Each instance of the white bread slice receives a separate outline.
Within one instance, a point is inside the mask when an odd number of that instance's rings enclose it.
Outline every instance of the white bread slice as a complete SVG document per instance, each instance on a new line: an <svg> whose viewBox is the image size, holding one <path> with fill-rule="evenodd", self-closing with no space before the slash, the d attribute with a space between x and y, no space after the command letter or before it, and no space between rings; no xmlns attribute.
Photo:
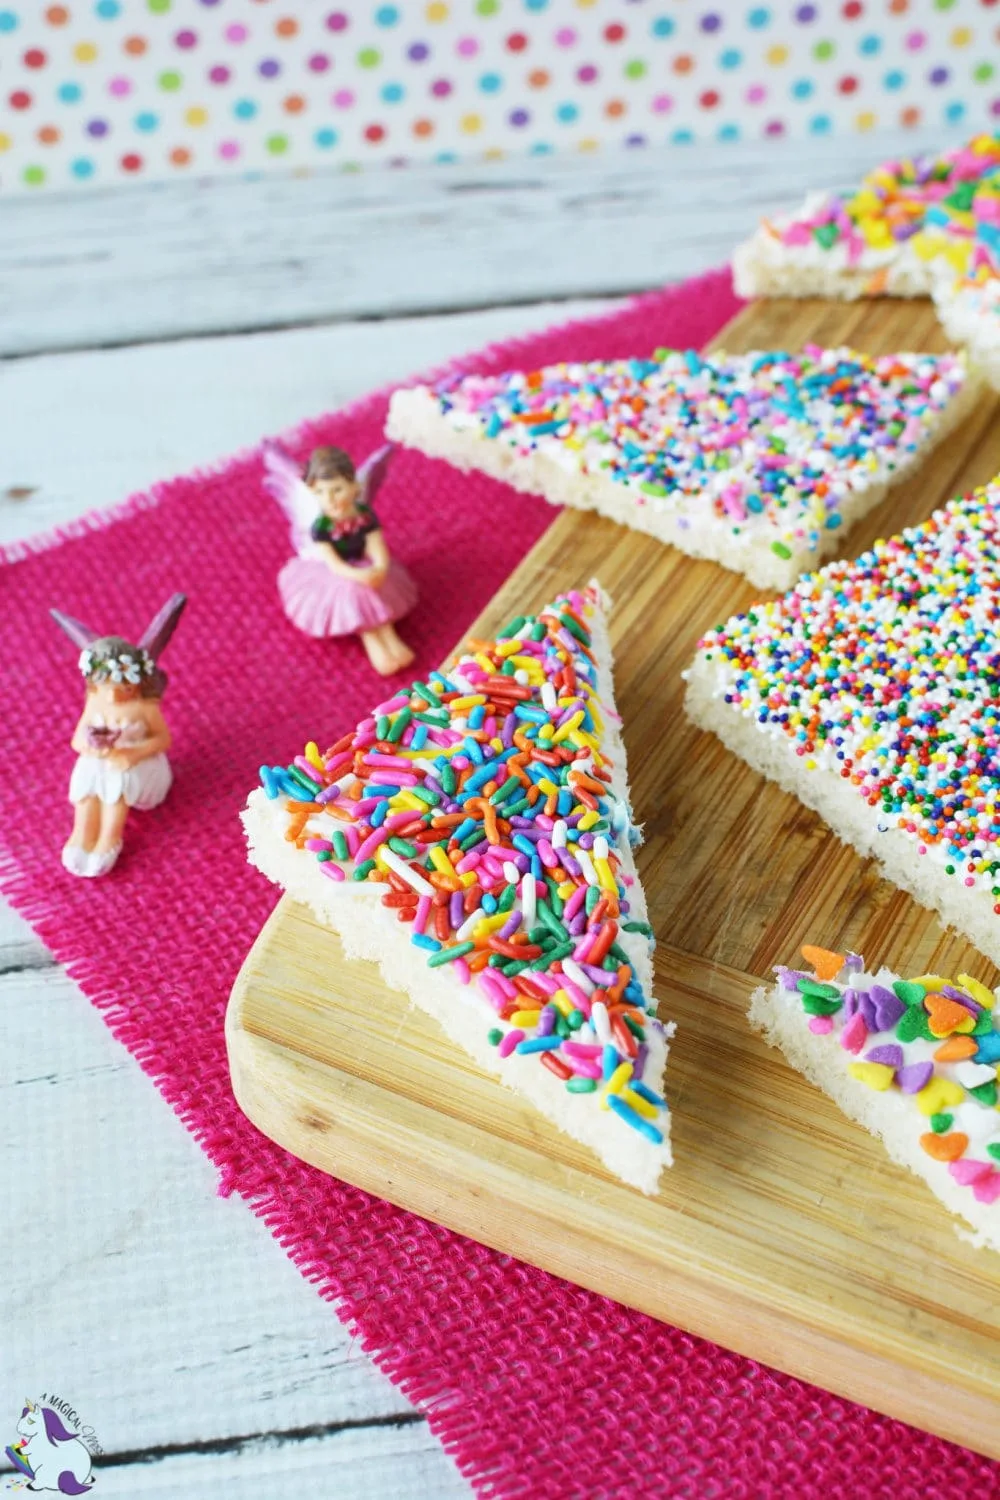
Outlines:
<svg viewBox="0 0 1000 1500"><path fill-rule="evenodd" d="M658 1021L652 996L652 937L631 850L638 837L629 806L625 754L614 704L611 655L600 588L594 585L561 596L537 615L521 617L493 643L478 643L443 673L394 696L322 756L314 744L288 768L266 768L242 815L252 863L339 933L347 956L376 961L388 983L429 1014L478 1065L527 1098L551 1123L593 1150L609 1171L647 1194L655 1191L661 1168L670 1163L669 1115L661 1088L672 1024ZM480 919L499 898L505 921L525 930L538 968L520 970L528 987L544 983L551 995L504 1005L498 984L513 993L513 977L489 967L486 981L466 968L492 936L462 913L458 930L449 921L440 947L433 910L404 925L382 899L396 888L418 901L451 882L457 867L481 900ZM435 817L463 818L441 833L437 868L412 829L395 851L379 844L367 877L357 880L358 861L335 853L334 833L370 842L371 820L413 804L408 817L429 833ZM409 775L430 797L430 807L412 793L378 792L356 799L358 770L367 786L394 787L393 777ZM573 908L570 936L559 947L557 904ZM542 1053L525 1044L544 1039L554 1020L559 1044ZM467 942L477 945L452 961L432 962L438 954ZM477 866L448 842L456 825ZM538 873L557 869L555 898ZM449 774L475 779L472 789L454 786ZM503 754L505 767L492 777L488 768ZM603 959L590 951L613 941Z"/></svg>
<svg viewBox="0 0 1000 1500"><path fill-rule="evenodd" d="M785 597L762 604L706 634L687 674L686 712L752 766L819 813L843 842L878 861L887 877L961 932L995 963L1000 964L1000 859L993 810L1000 800L1000 765L993 743L997 657L1000 645L1000 481L995 481L850 562L838 562L802 579Z"/></svg>
<svg viewBox="0 0 1000 1500"><path fill-rule="evenodd" d="M996 1108L997 1063L1000 1058L1000 1007L996 994L964 974L952 982L935 975L905 982L886 968L868 974L860 957L804 948L805 964L797 969L778 968L778 983L754 990L749 1006L749 1022L786 1055L789 1063L827 1093L847 1115L880 1138L891 1159L922 1177L943 1204L973 1227L972 1242L1000 1251L1000 1114ZM980 1035L968 1035L974 1021Z"/></svg>
<svg viewBox="0 0 1000 1500"><path fill-rule="evenodd" d="M561 505L594 510L694 556L713 559L765 588L784 588L839 547L844 531L883 499L889 487L908 477L968 410L978 385L959 355L896 354L874 358L848 350L811 349L800 355L755 352L738 356L659 350L653 359L568 364L495 376L475 376L394 392L386 428L389 437L467 470L478 470ZM540 409L551 421L528 421Z"/></svg>
<svg viewBox="0 0 1000 1500"><path fill-rule="evenodd" d="M1000 388L1000 237L993 214L993 187L1000 158L1000 137L981 134L963 145L939 154L882 163L867 174L850 194L815 192L798 209L764 221L750 238L738 246L731 259L735 291L743 297L816 297L851 300L867 296L932 297L947 336L967 349L970 360L994 387Z"/></svg>

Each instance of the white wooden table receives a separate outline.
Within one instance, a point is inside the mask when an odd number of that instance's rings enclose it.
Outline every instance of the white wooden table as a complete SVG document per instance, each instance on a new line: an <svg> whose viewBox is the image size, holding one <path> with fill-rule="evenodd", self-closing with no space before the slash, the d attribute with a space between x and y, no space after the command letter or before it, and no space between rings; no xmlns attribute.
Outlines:
<svg viewBox="0 0 1000 1500"><path fill-rule="evenodd" d="M0 542L28 535L226 452L468 349L601 304L537 302L538 297L615 294L717 265L759 217L818 182L845 183L872 162L874 145L861 139L390 173L153 188L0 203L0 352L18 356L0 363ZM55 1389L73 1402L104 1445L99 1491L105 1496L240 1500L248 1494L445 1500L470 1493L416 1411L382 1378L240 1200L217 1198L215 1172L143 1075L25 925L0 903L0 1133L5 1191L0 1396L0 1449L12 1439L23 1395ZM883 153L941 143L913 134L878 145Z"/></svg>

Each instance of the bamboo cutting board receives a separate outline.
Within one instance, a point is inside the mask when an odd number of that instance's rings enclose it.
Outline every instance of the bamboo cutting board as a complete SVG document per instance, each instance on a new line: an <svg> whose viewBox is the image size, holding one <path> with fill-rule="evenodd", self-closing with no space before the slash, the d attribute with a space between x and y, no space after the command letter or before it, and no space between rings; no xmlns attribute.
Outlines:
<svg viewBox="0 0 1000 1500"><path fill-rule="evenodd" d="M322 1170L533 1264L886 1413L1000 1459L1000 1257L960 1240L952 1218L917 1178L893 1166L880 1146L750 1032L744 1016L750 989L779 962L793 962L802 942L858 951L901 972L969 972L993 985L998 977L987 961L835 839L817 816L762 779L684 718L682 673L703 630L749 604L760 592L736 576L586 513L561 513L472 629L481 636L595 574L616 600L610 623L634 806L647 838L637 857L657 938L656 974L660 1013L679 1022L667 1078L677 1162L653 1200L612 1180L586 1149L559 1135L529 1106L455 1054L434 1023L384 986L374 965L344 962L338 938L284 897L247 958L229 1003L227 1037L235 1097L261 1131ZM945 346L927 303L840 304L770 301L744 309L717 342L732 351L849 342L872 352ZM1000 400L985 393L973 414L922 471L844 539L848 556L1000 470Z"/></svg>

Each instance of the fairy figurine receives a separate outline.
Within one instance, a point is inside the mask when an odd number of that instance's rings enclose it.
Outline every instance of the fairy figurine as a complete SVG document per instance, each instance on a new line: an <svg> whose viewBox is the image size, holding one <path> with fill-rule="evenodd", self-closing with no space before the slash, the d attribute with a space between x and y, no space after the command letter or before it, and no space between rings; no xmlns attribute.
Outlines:
<svg viewBox="0 0 1000 1500"><path fill-rule="evenodd" d="M166 753L172 740L159 705L168 679L157 663L176 626L186 602L186 596L176 592L158 612L136 645L118 635L102 636L78 620L52 608L50 612L58 625L81 649L78 666L86 682L85 706L70 743L79 755L70 778L69 799L74 807L73 831L62 852L62 864L74 875L94 877L109 873L118 859L129 809L150 810L165 799L173 779Z"/></svg>
<svg viewBox="0 0 1000 1500"><path fill-rule="evenodd" d="M391 556L372 506L395 448L389 443L372 454L357 470L347 452L335 446L319 447L312 452L304 474L293 458L275 442L265 442L263 450L266 469L265 488L279 501L291 524L291 541L296 553L279 572L278 587L285 613L295 626L315 639L359 634L373 669L385 677L401 671L413 661L413 653L396 632L395 622L409 612L417 601L417 588L404 566Z"/></svg>

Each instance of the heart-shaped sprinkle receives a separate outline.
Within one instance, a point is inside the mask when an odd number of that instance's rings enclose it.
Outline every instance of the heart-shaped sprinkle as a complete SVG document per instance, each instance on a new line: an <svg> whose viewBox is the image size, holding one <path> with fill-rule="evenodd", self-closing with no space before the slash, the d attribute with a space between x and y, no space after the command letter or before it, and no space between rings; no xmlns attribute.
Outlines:
<svg viewBox="0 0 1000 1500"><path fill-rule="evenodd" d="M929 1019L929 1029L934 1037L943 1038L957 1031L964 1032L971 1031L975 1023L974 1019L964 1005L942 994L933 992L927 995L925 1003Z"/></svg>
<svg viewBox="0 0 1000 1500"><path fill-rule="evenodd" d="M932 1130L936 1133L942 1134L947 1132L952 1127L954 1116L950 1113L944 1112L932 1115L929 1122Z"/></svg>
<svg viewBox="0 0 1000 1500"><path fill-rule="evenodd" d="M963 990L951 985L943 987L940 993L949 999L963 1006L977 1019L983 1008Z"/></svg>
<svg viewBox="0 0 1000 1500"><path fill-rule="evenodd" d="M856 1054L860 1051L868 1037L868 1030L860 1013L854 1013L843 1027L840 1037L841 1046L846 1050Z"/></svg>
<svg viewBox="0 0 1000 1500"><path fill-rule="evenodd" d="M833 1020L831 1015L825 1014L820 1014L811 1016L808 1024L811 1032L818 1035L824 1035L830 1033L833 1028Z"/></svg>
<svg viewBox="0 0 1000 1500"><path fill-rule="evenodd" d="M914 981L899 980L893 983L893 991L907 1006L922 1004L926 994L924 986Z"/></svg>
<svg viewBox="0 0 1000 1500"><path fill-rule="evenodd" d="M972 1057L977 1049L977 1041L968 1035L956 1034L940 1045L934 1052L934 1058L938 1061L959 1061Z"/></svg>
<svg viewBox="0 0 1000 1500"><path fill-rule="evenodd" d="M796 987L802 995L824 999L841 1001L841 995L836 986L821 982L807 976L798 978Z"/></svg>
<svg viewBox="0 0 1000 1500"><path fill-rule="evenodd" d="M956 1064L953 1071L956 1079L966 1088L972 1090L983 1084L994 1082L996 1078L996 1068L988 1064L982 1064L971 1061L963 1061Z"/></svg>
<svg viewBox="0 0 1000 1500"><path fill-rule="evenodd" d="M951 1176L962 1185L968 1185L992 1173L992 1166L987 1162L977 1161L967 1158L953 1160L950 1164L949 1171Z"/></svg>
<svg viewBox="0 0 1000 1500"><path fill-rule="evenodd" d="M998 1097L998 1085L995 1079L969 1089L970 1094L978 1103L992 1109L997 1105Z"/></svg>
<svg viewBox="0 0 1000 1500"><path fill-rule="evenodd" d="M877 1091L886 1091L892 1083L894 1075L894 1069L880 1064L862 1061L849 1063L849 1071L853 1077Z"/></svg>
<svg viewBox="0 0 1000 1500"><path fill-rule="evenodd" d="M905 1094L916 1094L925 1088L933 1076L933 1064L929 1061L920 1061L898 1068L896 1075L896 1083Z"/></svg>
<svg viewBox="0 0 1000 1500"><path fill-rule="evenodd" d="M1000 1172L994 1170L991 1176L979 1178L973 1185L973 1194L977 1201L986 1204L993 1204L1000 1196Z"/></svg>
<svg viewBox="0 0 1000 1500"><path fill-rule="evenodd" d="M915 1006L909 1008L902 1017L895 1028L895 1033L898 1040L905 1043L920 1039L931 1041L936 1040L929 1029L929 1017L922 1006Z"/></svg>
<svg viewBox="0 0 1000 1500"><path fill-rule="evenodd" d="M957 977L958 984L981 1006L992 1011L997 1003L995 995L985 984L966 974L960 973Z"/></svg>
<svg viewBox="0 0 1000 1500"><path fill-rule="evenodd" d="M842 1008L842 1001L838 993L835 998L822 996L816 994L804 993L801 997L803 1009L807 1014L814 1016L830 1016Z"/></svg>
<svg viewBox="0 0 1000 1500"><path fill-rule="evenodd" d="M874 1008L873 1023L870 1029L881 1031L889 1030L899 1021L907 1009L903 1001L891 990L876 984L871 987L869 998Z"/></svg>
<svg viewBox="0 0 1000 1500"><path fill-rule="evenodd" d="M866 1061L887 1066L895 1070L902 1067L904 1054L902 1047L897 1044L884 1044L872 1048L865 1056Z"/></svg>
<svg viewBox="0 0 1000 1500"><path fill-rule="evenodd" d="M979 1037L977 1050L974 1057L977 1062L990 1062L995 1063L1000 1062L1000 1032L994 1031Z"/></svg>
<svg viewBox="0 0 1000 1500"><path fill-rule="evenodd" d="M941 991L942 988L950 983L948 979L942 976L934 975L921 975L911 982L921 986L925 993L933 991Z"/></svg>
<svg viewBox="0 0 1000 1500"><path fill-rule="evenodd" d="M932 1078L923 1089L917 1092L915 1100L920 1111L927 1116L939 1113L950 1107L956 1107L965 1101L965 1091L954 1081L939 1075Z"/></svg>
<svg viewBox="0 0 1000 1500"><path fill-rule="evenodd" d="M801 950L802 956L812 967L818 980L827 981L834 979L843 967L845 960L843 955L823 948L809 945L804 945Z"/></svg>
<svg viewBox="0 0 1000 1500"><path fill-rule="evenodd" d="M951 1132L942 1136L931 1132L920 1135L920 1144L924 1151L935 1160L953 1162L962 1156L968 1145L968 1138L963 1132Z"/></svg>
<svg viewBox="0 0 1000 1500"><path fill-rule="evenodd" d="M989 1142L986 1148L988 1154L1000 1162L1000 1141Z"/></svg>

